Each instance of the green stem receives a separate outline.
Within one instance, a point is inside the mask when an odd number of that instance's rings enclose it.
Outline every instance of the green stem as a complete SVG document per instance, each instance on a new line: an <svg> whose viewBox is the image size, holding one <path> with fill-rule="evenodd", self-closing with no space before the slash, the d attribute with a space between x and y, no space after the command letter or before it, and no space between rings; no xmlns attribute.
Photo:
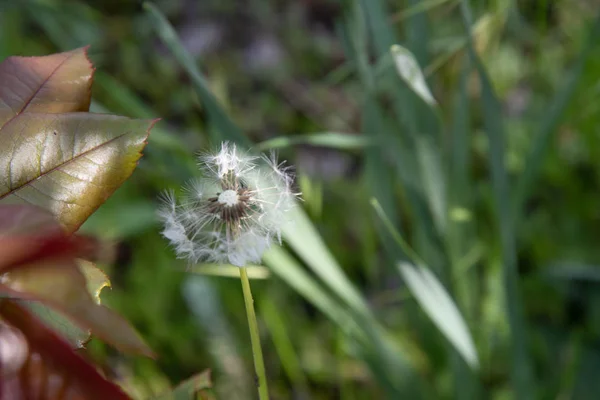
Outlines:
<svg viewBox="0 0 600 400"><path fill-rule="evenodd" d="M258 380L258 391L260 400L268 400L269 398L265 369L258 328L257 321L254 309L253 300L246 268L241 266L240 271L240 276L243 292L251 340L255 370Z"/></svg>

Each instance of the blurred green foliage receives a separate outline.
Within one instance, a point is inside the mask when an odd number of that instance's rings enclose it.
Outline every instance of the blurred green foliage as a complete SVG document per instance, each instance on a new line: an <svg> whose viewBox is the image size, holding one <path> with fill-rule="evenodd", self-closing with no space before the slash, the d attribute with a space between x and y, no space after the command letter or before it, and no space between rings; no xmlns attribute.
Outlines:
<svg viewBox="0 0 600 400"><path fill-rule="evenodd" d="M155 212L161 190L178 187L197 173L194 157L234 131L261 150L277 146L281 157L295 164L307 219L302 219L297 232L319 232L327 248L314 233L304 238L289 232L290 246L267 254L268 278L252 280L273 399L456 398L551 398L594 399L600 387L596 375L600 367L600 210L597 191L600 184L600 20L595 0L518 0L511 1L405 0L201 1L155 1L156 14L136 1L0 1L0 60L10 55L42 55L88 45L96 69L92 110L136 117L160 117L136 173L81 229L119 242L119 259L108 267L114 288L103 293L103 300L128 318L159 355L158 361L125 358L96 341L88 349L107 371L139 398L147 398L208 367L213 370L216 398L247 399L255 396L251 354L240 284L236 279L186 271L186 262L176 259L159 233ZM387 218L447 289L464 317L477 349L480 367L472 370L412 298L395 265L411 255L396 244L369 204L376 197ZM395 43L409 49L420 66L438 106L427 104L398 75L389 49ZM160 15L165 15L177 34L176 44L161 41ZM184 51L177 55L179 39Z"/></svg>

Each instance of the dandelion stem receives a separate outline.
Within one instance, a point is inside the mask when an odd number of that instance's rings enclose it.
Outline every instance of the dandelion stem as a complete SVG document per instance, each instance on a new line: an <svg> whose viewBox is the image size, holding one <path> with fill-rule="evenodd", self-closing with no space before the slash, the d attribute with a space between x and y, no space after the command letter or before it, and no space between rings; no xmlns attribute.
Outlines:
<svg viewBox="0 0 600 400"><path fill-rule="evenodd" d="M258 328L256 316L253 303L254 303L250 287L247 271L245 267L238 268L239 269L248 322L252 347L255 370L258 380L258 391L260 400L269 400L265 369Z"/></svg>

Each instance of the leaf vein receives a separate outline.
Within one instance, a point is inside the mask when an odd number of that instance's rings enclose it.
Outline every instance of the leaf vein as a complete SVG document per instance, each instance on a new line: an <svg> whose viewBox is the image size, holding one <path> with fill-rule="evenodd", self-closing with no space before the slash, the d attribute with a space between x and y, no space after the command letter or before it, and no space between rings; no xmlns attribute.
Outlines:
<svg viewBox="0 0 600 400"><path fill-rule="evenodd" d="M131 133L133 131L128 131L101 144L72 157L71 159L65 162L53 167L44 173L44 175L47 175L58 169L78 160L81 157L87 158L86 155L95 151L104 146L108 145L113 142ZM13 188L11 180L10 185L11 189L6 193L0 195L0 200L24 187L29 185L36 180L42 176L38 176L25 182L18 186Z"/></svg>

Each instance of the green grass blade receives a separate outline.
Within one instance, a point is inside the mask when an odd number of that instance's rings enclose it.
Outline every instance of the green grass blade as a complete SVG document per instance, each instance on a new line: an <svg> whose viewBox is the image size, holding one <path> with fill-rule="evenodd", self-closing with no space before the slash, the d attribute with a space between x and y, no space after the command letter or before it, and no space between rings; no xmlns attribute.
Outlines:
<svg viewBox="0 0 600 400"><path fill-rule="evenodd" d="M341 299L349 306L358 313L362 315L371 315L371 312L363 298L342 270L327 248L319 234L304 212L300 207L295 207L290 213L290 220L293 221L285 226L283 232L285 240L290 246L305 262L318 277Z"/></svg>
<svg viewBox="0 0 600 400"><path fill-rule="evenodd" d="M300 266L286 251L279 247L272 247L263 257L263 261L268 265L272 272L284 281L338 325L344 334L354 341L354 347L357 355L365 361L373 372L374 376L393 399L407 392L412 393L416 390L412 371L406 357L407 351L399 352L396 346L392 344L377 322L371 317L341 303L331 295L307 273Z"/></svg>
<svg viewBox="0 0 600 400"><path fill-rule="evenodd" d="M592 47L600 41L600 12L594 22L590 30L589 35L579 55L575 65L566 78L561 89L555 96L550 105L545 113L535 136L529 152L524 161L525 169L521 174L516 184L513 202L513 214L515 221L519 221L523 206L528 196L535 187L535 182L540 172L544 159L552 140L553 136L557 129L561 121L565 111L572 98Z"/></svg>
<svg viewBox="0 0 600 400"><path fill-rule="evenodd" d="M418 264L425 264L425 262L411 247L403 238L402 236L394 226L388 215L382 207L376 198L371 199L371 204L375 211L377 215L380 219L385 227L390 236L401 249L404 254L410 259L414 262Z"/></svg>
<svg viewBox="0 0 600 400"><path fill-rule="evenodd" d="M406 38L406 46L413 54L418 62L422 65L429 65L429 45L431 41L428 16L426 13L418 13L407 19L403 25L404 29L404 35ZM423 0L408 0L407 2L409 6L418 6Z"/></svg>
<svg viewBox="0 0 600 400"><path fill-rule="evenodd" d="M374 140L377 140L378 146L367 149L365 153L365 174L366 185L371 195L381 199L382 206L391 219L394 226L399 226L400 218L396 210L393 189L395 183L393 174L387 171L391 168L386 163L382 154L382 147L384 131L381 109L373 98L368 98L365 102L363 113L363 130L367 132L373 132ZM402 255L401 253L397 253L386 237L382 234L381 227L376 225L379 235L382 239L386 251L392 260Z"/></svg>
<svg viewBox="0 0 600 400"><path fill-rule="evenodd" d="M504 279L504 292L511 335L512 359L511 375L517 399L533 399L533 378L529 350L527 346L527 333L519 286L519 279L517 267L516 247L513 223L511 212L509 183L504 164L505 153L504 132L501 113L502 108L495 94L486 72L474 49L471 34L472 19L468 1L462 0L461 9L465 27L469 36L468 47L470 56L478 73L481 87L482 97L483 120L490 147L490 165L492 177L496 224L500 232L500 239Z"/></svg>
<svg viewBox="0 0 600 400"><path fill-rule="evenodd" d="M158 126L153 129L153 134L147 141L154 146L157 146L163 149L175 152L189 154L189 149L181 139L178 136L174 135L159 126L162 124L158 124ZM152 114L148 108L142 107L138 108L133 105L130 109L126 105L134 103L123 102L123 107L119 107L119 109L128 110L123 112L132 117L139 118L153 118ZM103 105L93 100L90 107L90 111L95 113L110 114L116 110L109 110ZM115 91L116 95L123 92Z"/></svg>
<svg viewBox="0 0 600 400"><path fill-rule="evenodd" d="M422 13L430 11L435 8L445 5L447 3L457 3L457 0L423 0L418 3L413 5L412 5L396 14L393 18L395 22L401 21Z"/></svg>
<svg viewBox="0 0 600 400"><path fill-rule="evenodd" d="M395 34L389 23L389 17L386 9L382 1L376 0L356 0L360 1L371 30L374 43L378 55L383 55L387 53L392 45L393 45L397 42Z"/></svg>
<svg viewBox="0 0 600 400"><path fill-rule="evenodd" d="M437 103L428 86L423 73L417 61L411 52L407 49L399 45L393 45L390 50L397 71L399 75L412 90L426 103L432 107L436 107Z"/></svg>
<svg viewBox="0 0 600 400"><path fill-rule="evenodd" d="M397 267L404 280L414 297L433 322L469 365L474 369L479 369L479 363L476 349L472 338L466 324L455 303L438 279L428 268L423 266L417 267L409 263L403 262L398 262Z"/></svg>
<svg viewBox="0 0 600 400"><path fill-rule="evenodd" d="M479 280L474 272L463 265L473 265L470 261L466 264L463 259L470 259L475 240L472 212L473 201L470 195L472 188L469 176L470 156L470 103L468 95L469 76L471 75L471 67L467 56L462 58L463 65L458 90L455 96L452 116L450 156L449 157L448 180L447 191L449 212L447 238L448 257L452 266L451 277L455 296L467 319L470 320L476 316L479 302L480 284Z"/></svg>
<svg viewBox="0 0 600 400"><path fill-rule="evenodd" d="M446 188L445 177L443 173L441 158L439 152L436 148L431 136L421 136L416 139L417 156L421 174L423 189L427 203L438 233L442 235L446 232L447 218L448 213L447 209Z"/></svg>
<svg viewBox="0 0 600 400"><path fill-rule="evenodd" d="M206 340L207 348L212 359L212 366L222 378L217 384L216 390L219 395L226 398L242 398L244 394L254 389L251 383L251 375L245 367L234 327L230 323L225 314L224 307L215 283L208 278L197 275L188 275L182 285L182 294L198 325L203 333L202 337Z"/></svg>
<svg viewBox="0 0 600 400"><path fill-rule="evenodd" d="M365 132L373 131L378 133L378 142L381 146L372 165L382 164L381 160L391 156L396 164L398 173L406 187L410 187L409 202L415 211L415 226L421 237L425 238L423 246L430 248L438 247L430 221L434 220L438 233L444 232L446 216L446 204L443 181L441 159L437 143L439 139L440 119L427 84L419 67L420 59L426 60L424 37L411 35L411 46L419 51L420 57L402 46L394 45L395 35L387 17L384 2L376 0L362 2L362 15L366 20L378 57L384 57L395 63L396 71L391 68L384 73L376 74L375 66L369 72L378 79L376 87L389 94L393 100L392 104L397 125L393 127L373 98L366 101L363 122ZM380 200L386 213L397 227L395 210L388 206L390 202L383 193L372 193ZM421 20L420 16L411 18L409 24L416 30L426 32L424 27L419 28ZM426 137L425 142L417 143L420 137ZM411 180L416 180L417 186L413 185ZM375 173L381 177L381 170ZM369 112L374 115L369 118ZM373 126L367 125L369 121Z"/></svg>
<svg viewBox="0 0 600 400"><path fill-rule="evenodd" d="M479 369L479 362L475 346L466 324L459 310L454 301L437 278L428 268L423 260L408 244L394 227L376 199L372 199L371 204L387 229L390 236L404 252L419 268L405 262L399 262L397 267L409 289L428 316L464 359L473 369Z"/></svg>
<svg viewBox="0 0 600 400"><path fill-rule="evenodd" d="M347 55L357 67L360 79L365 92L362 105L362 133L376 145L365 148L365 158L364 177L367 188L373 196L381 199L382 205L395 225L399 227L399 216L394 206L395 202L394 195L394 174L390 173L391 165L387 163L384 154L385 149L391 147L396 148L398 139L391 131L390 127L385 124L383 111L377 100L375 84L376 74L376 67L371 66L369 62L368 35L367 26L369 22L369 17L365 15L366 8L373 5L369 2L355 0L352 4L352 14L346 19L346 31L350 32ZM400 257L395 248L385 235L383 235L381 226L375 226L378 232L390 260ZM396 152L396 156L406 163L406 159ZM372 11L377 14L384 11L376 8ZM381 34L386 36L387 28L382 26L384 30ZM381 55L388 55L387 51ZM394 40L391 36L388 40Z"/></svg>
<svg viewBox="0 0 600 400"><path fill-rule="evenodd" d="M263 255L263 262L268 266L272 273L280 278L338 325L347 333L357 328L345 309L313 278L306 272L302 268L298 262L288 253L280 247L274 246Z"/></svg>
<svg viewBox="0 0 600 400"><path fill-rule="evenodd" d="M273 149L287 148L296 145L309 145L325 147L329 147L340 150L348 150L361 149L371 144L369 139L366 136L354 134L331 132L320 133L292 136L285 136L273 138L262 142L256 145L255 150L262 151Z"/></svg>
<svg viewBox="0 0 600 400"><path fill-rule="evenodd" d="M450 165L448 178L450 183L448 187L449 194L450 207L465 207L469 200L468 198L470 151L470 128L469 124L470 116L470 107L468 94L469 76L471 71L471 67L467 57L465 58L460 80L458 91L455 98L455 103L453 109L453 118L451 130L451 142Z"/></svg>
<svg viewBox="0 0 600 400"><path fill-rule="evenodd" d="M430 133L415 136L415 147L417 160L421 178L421 188L439 234L443 235L446 229L447 213L447 207L445 183L440 153L434 140L437 136ZM407 49L399 45L393 45L390 51L399 76L414 93L428 106L416 108L423 115L432 114L434 118L439 118L437 103L430 90L420 67L414 55ZM428 119L432 115L427 115Z"/></svg>
<svg viewBox="0 0 600 400"><path fill-rule="evenodd" d="M309 391L306 377L302 368L301 362L291 340L289 328L295 328L286 326L286 322L291 320L283 318L280 312L280 304L276 304L276 300L271 296L262 296L260 302L260 313L269 331L283 368L288 377L294 386L294 390L299 392L299 394L307 398L311 398Z"/></svg>
<svg viewBox="0 0 600 400"><path fill-rule="evenodd" d="M174 29L165 17L155 5L149 2L145 2L143 6L149 21L149 23L166 46L170 50L177 61L181 65L191 78L193 86L206 109L210 121L214 126L219 134L219 140L229 140L249 148L250 143L248 138L244 136L239 128L228 116L212 93L206 79L197 67L195 61L184 48Z"/></svg>

